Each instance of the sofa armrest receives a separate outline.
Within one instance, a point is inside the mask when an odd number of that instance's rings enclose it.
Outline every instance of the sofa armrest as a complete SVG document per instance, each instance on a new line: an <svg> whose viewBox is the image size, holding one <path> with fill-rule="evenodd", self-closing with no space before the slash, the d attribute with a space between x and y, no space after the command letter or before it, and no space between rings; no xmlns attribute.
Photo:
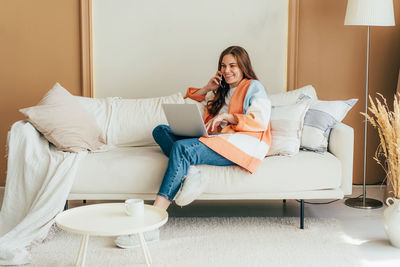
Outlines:
<svg viewBox="0 0 400 267"><path fill-rule="evenodd" d="M354 132L353 128L343 123L339 123L336 127L332 129L329 139L328 151L334 155L341 161L342 171L342 181L341 188L346 196L352 193L352 187L353 181L352 177L353 171L353 162L354 140Z"/></svg>

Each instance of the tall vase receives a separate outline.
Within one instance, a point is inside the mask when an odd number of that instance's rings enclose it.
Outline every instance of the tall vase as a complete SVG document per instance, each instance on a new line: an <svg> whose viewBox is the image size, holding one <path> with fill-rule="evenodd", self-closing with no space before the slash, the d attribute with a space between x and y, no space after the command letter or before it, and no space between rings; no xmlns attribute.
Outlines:
<svg viewBox="0 0 400 267"><path fill-rule="evenodd" d="M387 183L386 185L384 193L384 198L382 199L386 199L390 197L394 197L393 187L387 180L386 183Z"/></svg>
<svg viewBox="0 0 400 267"><path fill-rule="evenodd" d="M385 210L383 214L383 222L385 231L392 245L398 248L400 248L400 199L390 197L386 199L386 203L388 206Z"/></svg>

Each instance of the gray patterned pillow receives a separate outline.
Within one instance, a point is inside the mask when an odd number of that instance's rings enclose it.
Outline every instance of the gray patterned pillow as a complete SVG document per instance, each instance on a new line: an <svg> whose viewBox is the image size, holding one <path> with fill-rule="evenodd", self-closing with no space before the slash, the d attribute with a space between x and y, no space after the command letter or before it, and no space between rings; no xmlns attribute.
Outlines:
<svg viewBox="0 0 400 267"><path fill-rule="evenodd" d="M316 100L312 102L310 107L305 116L301 140L301 149L309 150L317 152L323 152L327 151L328 144L328 140L331 129L335 127L337 123L341 122L349 111L356 103L359 99L348 99L350 100L338 101L326 101ZM299 99L306 98L307 96L302 95Z"/></svg>

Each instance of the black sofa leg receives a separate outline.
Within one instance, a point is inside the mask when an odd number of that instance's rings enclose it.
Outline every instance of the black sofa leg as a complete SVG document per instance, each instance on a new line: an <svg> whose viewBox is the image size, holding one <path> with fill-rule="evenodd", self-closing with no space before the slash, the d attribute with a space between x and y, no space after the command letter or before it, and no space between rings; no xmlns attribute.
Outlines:
<svg viewBox="0 0 400 267"><path fill-rule="evenodd" d="M86 204L86 200L83 200L83 204Z"/></svg>
<svg viewBox="0 0 400 267"><path fill-rule="evenodd" d="M68 200L66 200L64 208L64 211L68 209Z"/></svg>
<svg viewBox="0 0 400 267"><path fill-rule="evenodd" d="M301 200L300 203L300 229L304 229L304 200Z"/></svg>

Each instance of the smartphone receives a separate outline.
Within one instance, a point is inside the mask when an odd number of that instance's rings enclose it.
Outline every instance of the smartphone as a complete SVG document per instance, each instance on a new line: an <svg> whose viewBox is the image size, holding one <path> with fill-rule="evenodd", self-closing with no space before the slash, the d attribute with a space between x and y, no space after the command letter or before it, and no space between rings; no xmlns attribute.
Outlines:
<svg viewBox="0 0 400 267"><path fill-rule="evenodd" d="M224 77L222 74L222 79L220 83L220 87L224 89L225 89L229 88L229 86L226 82Z"/></svg>

